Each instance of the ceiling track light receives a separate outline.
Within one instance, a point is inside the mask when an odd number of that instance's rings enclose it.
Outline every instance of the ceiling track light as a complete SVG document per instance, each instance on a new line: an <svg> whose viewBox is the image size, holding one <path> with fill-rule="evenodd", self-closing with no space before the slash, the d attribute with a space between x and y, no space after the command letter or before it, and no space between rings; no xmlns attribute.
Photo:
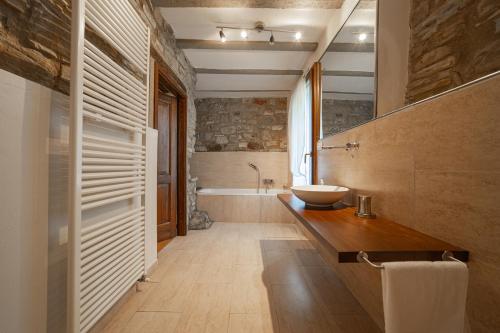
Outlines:
<svg viewBox="0 0 500 333"><path fill-rule="evenodd" d="M302 33L300 31L296 31L276 29L270 29L266 28L262 22L256 22L255 26L250 28L246 27L224 26L218 26L215 28L220 29L219 34L221 42L226 42L227 38L223 31L224 29L231 30L240 30L240 34L243 39L248 39L248 31L255 31L259 33L264 31L272 33L271 34L269 41L271 45L275 44L274 32L284 33L293 35L293 36L296 41L300 41L302 37Z"/></svg>
<svg viewBox="0 0 500 333"><path fill-rule="evenodd" d="M374 33L372 32L364 32L360 31L362 32L353 32L354 35L357 35L357 38L359 42L363 42L367 40L369 34L370 35L374 35Z"/></svg>
<svg viewBox="0 0 500 333"><path fill-rule="evenodd" d="M222 43L226 42L227 39L223 31L223 28L221 28L219 34L221 42L224 42Z"/></svg>

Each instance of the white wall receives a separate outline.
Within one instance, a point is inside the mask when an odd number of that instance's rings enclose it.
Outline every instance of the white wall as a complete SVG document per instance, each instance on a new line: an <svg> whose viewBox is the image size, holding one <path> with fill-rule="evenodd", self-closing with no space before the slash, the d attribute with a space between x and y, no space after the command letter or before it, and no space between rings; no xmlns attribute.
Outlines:
<svg viewBox="0 0 500 333"><path fill-rule="evenodd" d="M146 188L145 193L145 269L148 273L157 262L157 167L158 131L155 129L147 128L146 133L146 169L145 184Z"/></svg>
<svg viewBox="0 0 500 333"><path fill-rule="evenodd" d="M47 282L48 212L48 146L49 118L51 103L51 90L4 71L0 70L0 242L0 264L2 275L0 286L0 332L44 332L46 325Z"/></svg>
<svg viewBox="0 0 500 333"><path fill-rule="evenodd" d="M66 332L67 231L68 221L69 115L69 97L0 69L0 258L2 276L0 287L0 333L24 333L39 332L62 333ZM149 239L148 266L154 263L156 258L156 235L154 230ZM152 223L156 225L156 198L151 199Z"/></svg>
<svg viewBox="0 0 500 333"><path fill-rule="evenodd" d="M314 53L311 55L305 63L304 72L307 73L315 62L319 61L335 36L340 30L345 22L356 6L360 0L345 0L340 10L335 12L335 13L330 20L318 43L318 46Z"/></svg>

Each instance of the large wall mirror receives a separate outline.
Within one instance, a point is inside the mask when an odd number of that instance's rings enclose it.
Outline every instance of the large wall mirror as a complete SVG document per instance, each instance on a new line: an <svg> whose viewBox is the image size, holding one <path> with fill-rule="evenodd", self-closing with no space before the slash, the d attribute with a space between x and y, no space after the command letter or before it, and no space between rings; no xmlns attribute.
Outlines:
<svg viewBox="0 0 500 333"><path fill-rule="evenodd" d="M337 34L320 60L322 69L321 131L320 139L343 131L371 120L375 117L376 75L376 55L375 51L377 14L377 1L360 1L343 26Z"/></svg>
<svg viewBox="0 0 500 333"><path fill-rule="evenodd" d="M499 0L468 1L446 0L439 1L425 0L360 0L320 60L322 68L322 95L319 139L344 131L373 119L452 90L500 70L500 27Z"/></svg>

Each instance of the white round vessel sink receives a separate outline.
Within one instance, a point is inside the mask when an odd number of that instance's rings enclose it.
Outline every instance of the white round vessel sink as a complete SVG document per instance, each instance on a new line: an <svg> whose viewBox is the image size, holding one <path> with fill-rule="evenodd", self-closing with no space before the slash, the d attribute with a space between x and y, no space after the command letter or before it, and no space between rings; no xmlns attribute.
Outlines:
<svg viewBox="0 0 500 333"><path fill-rule="evenodd" d="M339 201L348 193L349 189L345 187L338 186L324 185L305 185L301 186L295 186L291 187L292 192L300 199L304 201L307 205L311 206L322 207L328 207Z"/></svg>

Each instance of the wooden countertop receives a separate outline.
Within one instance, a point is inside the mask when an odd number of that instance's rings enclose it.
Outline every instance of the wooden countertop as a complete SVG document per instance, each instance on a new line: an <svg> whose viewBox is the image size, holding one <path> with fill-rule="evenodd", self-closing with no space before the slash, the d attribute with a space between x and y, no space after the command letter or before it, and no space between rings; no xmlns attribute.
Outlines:
<svg viewBox="0 0 500 333"><path fill-rule="evenodd" d="M359 218L354 215L355 209L351 207L342 207L331 210L318 210L306 209L304 202L292 194L279 194L278 198L311 233L328 249L336 255L339 263L348 263L357 262L356 257L359 251L365 251L372 262L416 260L440 260L444 251L448 250L454 252L454 257L462 261L468 261L468 251L415 230L382 218L370 219Z"/></svg>

